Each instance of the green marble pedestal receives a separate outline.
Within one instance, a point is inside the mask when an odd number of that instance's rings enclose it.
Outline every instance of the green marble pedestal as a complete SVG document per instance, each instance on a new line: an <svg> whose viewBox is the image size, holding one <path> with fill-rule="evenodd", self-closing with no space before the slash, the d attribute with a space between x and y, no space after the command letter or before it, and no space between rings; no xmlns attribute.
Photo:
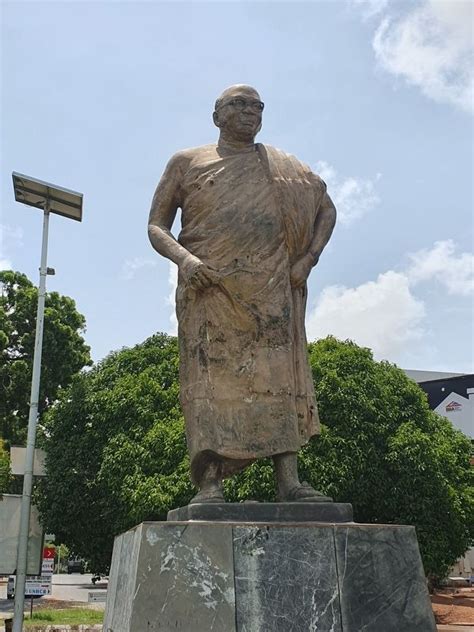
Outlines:
<svg viewBox="0 0 474 632"><path fill-rule="evenodd" d="M104 627L104 632L434 632L436 628L425 581L414 528L405 526L344 523L251 523L190 521L144 523L116 538L109 584Z"/></svg>

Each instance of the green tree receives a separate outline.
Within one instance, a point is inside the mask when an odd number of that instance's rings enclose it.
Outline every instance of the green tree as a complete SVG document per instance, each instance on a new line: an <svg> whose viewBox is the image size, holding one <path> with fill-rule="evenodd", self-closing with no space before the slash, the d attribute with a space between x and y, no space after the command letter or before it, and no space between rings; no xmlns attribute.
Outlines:
<svg viewBox="0 0 474 632"><path fill-rule="evenodd" d="M312 441L301 453L302 468L307 478L338 500L353 503L356 522L415 524L426 574L434 580L444 577L449 568L470 545L474 537L474 513L473 470L470 466L471 442L447 420L430 411L425 393L397 367L386 362L375 362L370 351L349 342L342 343L331 337L310 346L310 357L324 430L320 440Z"/></svg>
<svg viewBox="0 0 474 632"><path fill-rule="evenodd" d="M465 551L471 541L474 516L469 441L446 420L430 411L424 393L395 365L375 362L369 350L330 338L308 346L323 427L321 436L315 438L300 452L301 477L338 501L353 503L356 521L416 525L426 572L432 577L442 577L450 565ZM183 421L178 404L178 356L176 339L159 334L136 346L111 355L90 372L77 376L45 419L48 480L40 505L48 528L76 552L90 560L94 570L101 571L110 561L113 536L146 519L164 519L169 508L186 504L194 492L189 480ZM257 462L224 484L227 500L274 500L275 490L271 460Z"/></svg>
<svg viewBox="0 0 474 632"><path fill-rule="evenodd" d="M75 377L70 388L61 394L57 403L46 415L44 445L47 452L47 477L40 500L40 507L48 530L54 532L57 540L65 543L77 554L87 559L94 572L105 572L110 562L113 536L146 519L164 519L168 510L178 504L185 504L193 492L187 473L188 467L183 421L178 402L178 356L176 339L163 335L156 335L136 347L113 353L90 371Z"/></svg>
<svg viewBox="0 0 474 632"><path fill-rule="evenodd" d="M10 462L9 453L5 449L4 445L4 441L0 438L0 495L3 493L7 493L9 486L11 478L10 467Z"/></svg>
<svg viewBox="0 0 474 632"><path fill-rule="evenodd" d="M24 443L27 429L36 323L38 290L24 274L12 271L0 271L0 388L2 395L0 402L1 436L10 443ZM84 367L91 364L89 349L82 336L85 330L85 318L77 310L73 300L56 292L46 294L41 380L39 402L39 414L43 413L56 399L59 389L68 385L74 375Z"/></svg>

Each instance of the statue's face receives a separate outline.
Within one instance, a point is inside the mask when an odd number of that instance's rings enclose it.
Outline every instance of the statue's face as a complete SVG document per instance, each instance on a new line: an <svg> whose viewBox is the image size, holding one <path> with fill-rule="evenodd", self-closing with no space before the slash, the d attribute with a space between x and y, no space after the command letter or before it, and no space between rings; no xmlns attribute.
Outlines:
<svg viewBox="0 0 474 632"><path fill-rule="evenodd" d="M253 141L261 127L262 119L263 104L258 93L252 88L248 86L235 86L223 92L218 107L213 116L214 122L227 137L239 141Z"/></svg>

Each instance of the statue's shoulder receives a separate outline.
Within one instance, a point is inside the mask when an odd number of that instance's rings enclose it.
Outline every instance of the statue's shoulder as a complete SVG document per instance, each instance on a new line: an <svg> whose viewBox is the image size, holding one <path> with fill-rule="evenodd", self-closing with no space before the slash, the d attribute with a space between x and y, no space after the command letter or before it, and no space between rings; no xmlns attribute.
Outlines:
<svg viewBox="0 0 474 632"><path fill-rule="evenodd" d="M288 157L291 155L289 154L288 154L282 150L271 145L260 143L258 143L259 150L264 152L273 157Z"/></svg>
<svg viewBox="0 0 474 632"><path fill-rule="evenodd" d="M270 145L259 144L262 149L267 155L271 160L278 162L287 163L291 163L296 166L297 165L301 168L306 171L311 171L310 167L306 164L301 161L295 156L278 148L274 147Z"/></svg>
<svg viewBox="0 0 474 632"><path fill-rule="evenodd" d="M170 167L174 167L185 171L191 164L208 156L216 153L216 144L209 144L201 146L184 149L177 152L172 156L168 164Z"/></svg>
<svg viewBox="0 0 474 632"><path fill-rule="evenodd" d="M300 160L294 155L269 145L258 144L260 145L260 151L266 154L267 158L272 166L274 171L279 171L282 173L291 173L291 171L298 173L301 177L305 177L318 184L325 189L326 185L319 175L313 172L310 166Z"/></svg>

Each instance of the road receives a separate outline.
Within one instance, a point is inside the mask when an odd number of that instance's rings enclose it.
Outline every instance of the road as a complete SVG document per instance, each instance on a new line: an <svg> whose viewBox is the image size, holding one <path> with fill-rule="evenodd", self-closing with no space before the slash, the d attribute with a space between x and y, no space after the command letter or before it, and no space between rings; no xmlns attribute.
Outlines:
<svg viewBox="0 0 474 632"><path fill-rule="evenodd" d="M52 599L81 602L88 602L88 598L89 592L102 591L107 588L107 581L96 582L95 587L91 581L92 575L88 574L81 575L79 574L62 574L53 576L53 586L52 595L41 598L41 601ZM1 620L7 618L13 614L13 600L6 600L6 581L0 580L0 632L2 629ZM439 632L474 632L474 626L459 626L441 625L437 628ZM95 607L104 607L105 604L96 603ZM27 600L28 609L29 607L29 601Z"/></svg>
<svg viewBox="0 0 474 632"><path fill-rule="evenodd" d="M53 576L53 586L51 598L68 601L88 602L88 598L89 592L94 592L98 591L103 592L107 587L107 580L98 582L95 585L91 583L92 574L61 574ZM48 599L49 595L43 598Z"/></svg>
<svg viewBox="0 0 474 632"><path fill-rule="evenodd" d="M107 587L107 581L101 581L93 585L91 581L92 574L62 574L60 575L53 575L53 580L52 595L41 597L41 603L50 599L81 602L88 602L89 592L103 592ZM6 581L0 580L0 620L12 615L14 602L6 599ZM25 610L30 607L28 598L25 602ZM94 604L98 607L104 607L105 604ZM36 599L34 603L38 603Z"/></svg>

